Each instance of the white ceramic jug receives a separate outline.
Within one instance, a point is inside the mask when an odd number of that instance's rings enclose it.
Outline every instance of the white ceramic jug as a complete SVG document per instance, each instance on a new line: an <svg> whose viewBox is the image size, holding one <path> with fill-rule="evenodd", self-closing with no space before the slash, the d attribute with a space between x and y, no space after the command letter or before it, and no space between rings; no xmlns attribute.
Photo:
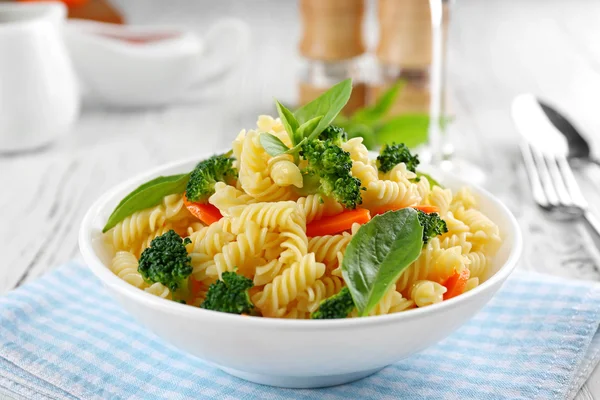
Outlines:
<svg viewBox="0 0 600 400"><path fill-rule="evenodd" d="M65 37L76 69L88 94L106 104L118 107L147 107L160 106L183 101L196 101L206 86L217 81L242 64L243 55L248 45L250 30L245 22L232 18L215 21L205 35L199 36L191 31L179 27L153 26L126 26L83 20L70 20L66 26Z"/></svg>
<svg viewBox="0 0 600 400"><path fill-rule="evenodd" d="M65 6L61 3L39 2L41 3L0 3L0 152L13 152L40 147L47 144L60 135L68 131L78 114L80 102L76 79L67 50L63 42L61 28L66 15Z"/></svg>

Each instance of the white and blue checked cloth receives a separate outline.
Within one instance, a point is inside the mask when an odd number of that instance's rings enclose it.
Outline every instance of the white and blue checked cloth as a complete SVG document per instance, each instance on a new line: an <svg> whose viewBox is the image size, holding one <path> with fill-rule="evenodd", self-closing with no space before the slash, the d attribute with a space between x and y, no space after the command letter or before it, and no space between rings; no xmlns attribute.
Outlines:
<svg viewBox="0 0 600 400"><path fill-rule="evenodd" d="M110 298L100 283L84 266L71 263L38 280L0 298L0 393L19 399L186 399L190 398L241 399L321 399L383 398L396 399L572 399L598 362L600 353L600 335L596 335L600 320L600 290L597 285L528 273L515 273L491 302L477 316L451 336L430 349L397 363L366 379L338 387L310 390L281 389L253 384L230 376L170 346L139 325Z"/></svg>

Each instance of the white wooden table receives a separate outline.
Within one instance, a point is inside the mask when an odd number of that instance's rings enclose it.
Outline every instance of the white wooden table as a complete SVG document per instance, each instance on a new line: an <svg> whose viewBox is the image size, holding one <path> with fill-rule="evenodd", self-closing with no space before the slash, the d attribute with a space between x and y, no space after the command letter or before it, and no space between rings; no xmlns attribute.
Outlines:
<svg viewBox="0 0 600 400"><path fill-rule="evenodd" d="M216 18L227 15L236 16L250 22L253 32L251 52L241 63L239 71L217 90L207 92L206 101L150 110L112 110L86 103L79 121L70 134L52 147L35 153L0 157L0 295L79 255L77 233L81 219L87 208L102 192L126 178L164 162L222 148L244 127L251 127L259 113L273 113L272 97L291 103L295 101L297 68L296 46L300 30L295 2L270 0L234 1L178 1L119 0L118 4L133 24L178 23L202 32ZM454 11L449 53L452 106L457 117L452 129L452 138L460 156L480 166L487 174L486 187L502 199L519 219L525 238L525 249L520 267L564 276L600 281L600 253L581 223L552 221L533 205L516 146L517 136L507 111L512 97L521 91L531 91L551 100L565 110L597 144L600 121L598 110L600 99L600 2L589 0L458 0ZM588 170L580 170L581 185L594 204L600 204L600 174L594 178ZM593 375L578 395L579 399L600 398L600 372ZM376 41L372 6L366 28L369 43Z"/></svg>

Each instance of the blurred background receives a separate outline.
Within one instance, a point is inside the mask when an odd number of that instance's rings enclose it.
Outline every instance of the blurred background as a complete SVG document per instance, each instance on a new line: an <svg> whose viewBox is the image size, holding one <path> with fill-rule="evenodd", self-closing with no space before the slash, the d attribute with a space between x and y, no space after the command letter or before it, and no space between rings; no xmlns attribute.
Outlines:
<svg viewBox="0 0 600 400"><path fill-rule="evenodd" d="M520 92L531 92L551 101L566 113L585 134L595 155L600 125L597 108L600 101L600 2L589 0L475 0L437 1L433 20L428 0L283 0L109 0L67 0L68 16L86 21L50 16L50 24L32 25L28 35L13 25L45 19L45 11L0 10L0 253L0 294L78 255L76 235L83 214L95 199L114 184L168 161L204 155L226 148L242 128L254 128L258 114L275 114L274 97L293 109L345 77L354 78L354 96L344 118L339 120L353 135L362 135L374 146L392 140L409 142L422 153L423 160L431 158L459 174L483 185L501 198L518 217L527 237L525 264L546 265L558 274L600 279L598 251L580 225L547 221L533 203L518 149L519 138L510 115L511 100ZM581 169L581 183L593 205L599 204L598 177ZM43 4L41 2L0 2L2 7ZM103 25L89 19L120 24Z"/></svg>

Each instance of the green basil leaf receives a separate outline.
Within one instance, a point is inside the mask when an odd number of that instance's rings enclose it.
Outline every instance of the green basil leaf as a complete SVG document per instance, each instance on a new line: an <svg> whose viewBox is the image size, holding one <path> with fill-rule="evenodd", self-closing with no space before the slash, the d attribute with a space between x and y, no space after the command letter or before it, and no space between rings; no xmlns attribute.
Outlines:
<svg viewBox="0 0 600 400"><path fill-rule="evenodd" d="M260 142L262 146L268 154L274 157L284 153L288 151L289 149L279 138L271 134L267 133L261 133L259 137Z"/></svg>
<svg viewBox="0 0 600 400"><path fill-rule="evenodd" d="M352 79L346 79L332 87L316 99L308 103L296 111L294 115L301 125L318 116L324 116L311 134L311 138L315 137L323 131L336 117L347 103L350 97L352 89Z"/></svg>
<svg viewBox="0 0 600 400"><path fill-rule="evenodd" d="M324 116L318 116L313 118L299 126L296 132L297 136L298 143L305 138L310 137L317 127Z"/></svg>
<svg viewBox="0 0 600 400"><path fill-rule="evenodd" d="M276 105L279 116L293 144L297 143L294 140L294 135L299 126L299 124L292 112L278 101L276 99Z"/></svg>
<svg viewBox="0 0 600 400"><path fill-rule="evenodd" d="M429 174L418 171L416 171L417 178L423 177L427 178L431 186L438 186L442 188L445 188L439 182L429 175Z"/></svg>
<svg viewBox="0 0 600 400"><path fill-rule="evenodd" d="M381 125L376 132L378 142L382 144L389 143L404 143L410 148L414 148L421 144L426 143L428 138L429 116L426 114L406 114L392 118Z"/></svg>
<svg viewBox="0 0 600 400"><path fill-rule="evenodd" d="M363 144L367 149L372 150L377 147L377 141L374 129L369 125L364 124L360 123L355 123L357 124L352 124L346 127L345 129L348 135L348 140L357 137L363 137Z"/></svg>
<svg viewBox="0 0 600 400"><path fill-rule="evenodd" d="M365 123L372 123L377 122L383 118L386 115L393 105L398 95L407 82L400 80L379 97L377 102L372 106L364 108L358 111L351 117L354 122Z"/></svg>
<svg viewBox="0 0 600 400"><path fill-rule="evenodd" d="M342 263L342 271L343 277L349 289L360 316L366 316L377 304L406 268L419 257L423 244L423 229L419 223L417 211L412 208L407 208L396 211L388 212L375 217L367 223L361 226L348 245Z"/></svg>
<svg viewBox="0 0 600 400"><path fill-rule="evenodd" d="M306 139L302 139L298 144L291 148L286 151L286 154L294 154L292 155L298 154L302 145L303 144L308 140Z"/></svg>
<svg viewBox="0 0 600 400"><path fill-rule="evenodd" d="M169 176L161 176L141 185L125 197L118 205L110 216L103 230L105 232L112 228L124 219L138 211L146 209L160 204L164 197L171 194L184 193L190 174L184 174Z"/></svg>

